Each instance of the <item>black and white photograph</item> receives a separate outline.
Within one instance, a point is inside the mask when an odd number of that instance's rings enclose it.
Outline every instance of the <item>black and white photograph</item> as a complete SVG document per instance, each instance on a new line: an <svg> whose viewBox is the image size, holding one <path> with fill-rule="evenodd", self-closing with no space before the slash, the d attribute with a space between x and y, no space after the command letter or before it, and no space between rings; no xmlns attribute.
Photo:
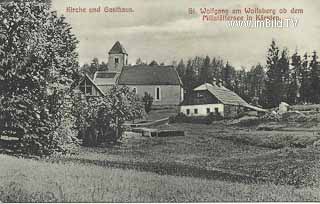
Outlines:
<svg viewBox="0 0 320 204"><path fill-rule="evenodd" d="M320 202L320 0L126 0L0 0L0 203L162 203L211 202Z"/></svg>

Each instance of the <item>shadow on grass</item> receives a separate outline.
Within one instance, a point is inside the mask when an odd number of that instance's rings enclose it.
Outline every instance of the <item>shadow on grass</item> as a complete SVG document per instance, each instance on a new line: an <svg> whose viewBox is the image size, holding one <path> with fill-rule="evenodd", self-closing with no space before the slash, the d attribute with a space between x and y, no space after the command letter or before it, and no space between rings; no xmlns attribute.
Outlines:
<svg viewBox="0 0 320 204"><path fill-rule="evenodd" d="M139 171L150 172L155 173L160 175L164 175L192 177L206 179L226 181L233 182L249 184L252 183L264 183L269 181L263 178L259 178L248 175L240 174L238 173L220 169L207 169L171 162L119 162L103 160L94 160L79 158L59 158L55 159L49 159L48 162L59 163L66 163L70 162L88 165L94 165L98 166L111 168L130 169Z"/></svg>

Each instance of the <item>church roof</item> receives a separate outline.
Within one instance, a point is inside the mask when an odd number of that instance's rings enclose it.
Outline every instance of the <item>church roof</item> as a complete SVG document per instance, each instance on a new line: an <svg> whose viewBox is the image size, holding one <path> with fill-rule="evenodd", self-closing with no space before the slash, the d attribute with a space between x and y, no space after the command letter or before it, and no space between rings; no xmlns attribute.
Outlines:
<svg viewBox="0 0 320 204"><path fill-rule="evenodd" d="M124 47L123 47L119 41L117 41L110 50L109 53L110 54L127 54L127 53Z"/></svg>
<svg viewBox="0 0 320 204"><path fill-rule="evenodd" d="M160 66L136 65L134 66L124 67L118 79L118 84L123 85L182 85L182 83L179 76L175 69L171 66Z"/></svg>

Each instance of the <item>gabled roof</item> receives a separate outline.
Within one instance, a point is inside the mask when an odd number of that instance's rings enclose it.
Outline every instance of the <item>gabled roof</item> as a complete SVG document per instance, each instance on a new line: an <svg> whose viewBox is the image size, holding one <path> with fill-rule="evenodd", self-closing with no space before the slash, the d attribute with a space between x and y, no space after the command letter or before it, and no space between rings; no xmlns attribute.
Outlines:
<svg viewBox="0 0 320 204"><path fill-rule="evenodd" d="M77 87L85 80L88 79L86 80L90 80L89 81L98 91L99 92L104 96L105 95L101 89L93 82L95 81L92 81L92 80L86 73L79 82L78 86Z"/></svg>
<svg viewBox="0 0 320 204"><path fill-rule="evenodd" d="M97 71L94 76L94 80L93 80L95 84L99 87L99 89L105 93L106 93L109 88L108 87L115 85L120 74L121 73L116 72L102 71Z"/></svg>
<svg viewBox="0 0 320 204"><path fill-rule="evenodd" d="M118 84L123 85L182 85L182 83L178 74L174 68L173 66L158 66L138 65L134 65L136 66L125 67L123 68L121 73L118 79Z"/></svg>
<svg viewBox="0 0 320 204"><path fill-rule="evenodd" d="M100 85L113 85L115 84L118 77L120 73L116 72L102 71L97 71L94 76L94 80L93 80L95 84Z"/></svg>
<svg viewBox="0 0 320 204"><path fill-rule="evenodd" d="M125 49L118 40L113 46L108 53L109 54L127 54L126 50Z"/></svg>
<svg viewBox="0 0 320 204"><path fill-rule="evenodd" d="M232 105L241 106L255 110L265 112L266 110L253 106L249 104L238 95L234 92L228 89L223 86L219 86L210 84L208 83L204 83L206 84L201 85L193 90L196 91L207 90L212 94L222 103L226 105Z"/></svg>

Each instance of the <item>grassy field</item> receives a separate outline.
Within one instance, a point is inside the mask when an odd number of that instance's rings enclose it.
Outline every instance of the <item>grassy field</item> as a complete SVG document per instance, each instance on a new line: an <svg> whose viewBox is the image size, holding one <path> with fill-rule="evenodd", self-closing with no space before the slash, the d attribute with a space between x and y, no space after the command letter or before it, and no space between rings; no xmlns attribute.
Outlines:
<svg viewBox="0 0 320 204"><path fill-rule="evenodd" d="M319 147L312 145L318 141L319 137L312 132L291 131L258 131L252 128L229 126L222 122L210 125L191 124L174 124L165 126L159 128L168 129L178 129L185 130L186 136L158 138L149 138L131 134L126 136L121 145L110 147L87 148L82 147L77 155L59 158L49 160L55 162L72 162L91 165L93 164L104 167L113 167L125 169L131 169L175 176L186 176L226 181L248 183L255 181L263 181L286 185L288 184L298 186L313 186L319 183L319 168L320 152Z"/></svg>
<svg viewBox="0 0 320 204"><path fill-rule="evenodd" d="M156 202L219 201L311 201L320 199L319 189L306 187L304 188L296 188L292 186L288 186L269 184L246 184L186 177L180 177L143 172L139 172L134 170L125 170L84 165L71 163L67 164L53 164L40 161L35 161L0 155L0 200L3 202Z"/></svg>
<svg viewBox="0 0 320 204"><path fill-rule="evenodd" d="M156 138L142 137L137 134L130 133L126 134L121 143L115 146L102 146L94 148L81 147L77 154L69 156L53 157L43 161L32 161L0 155L0 200L15 202L23 201L92 202L103 201L107 202L116 201L122 202L131 201L141 202L200 201L320 201L320 141L319 135L320 129L318 123L267 123L250 126L236 125L231 122L221 121L210 125L192 124L176 124L164 125L156 128L165 129L185 130L185 136ZM162 117L171 113L166 110L153 115L152 117Z"/></svg>

